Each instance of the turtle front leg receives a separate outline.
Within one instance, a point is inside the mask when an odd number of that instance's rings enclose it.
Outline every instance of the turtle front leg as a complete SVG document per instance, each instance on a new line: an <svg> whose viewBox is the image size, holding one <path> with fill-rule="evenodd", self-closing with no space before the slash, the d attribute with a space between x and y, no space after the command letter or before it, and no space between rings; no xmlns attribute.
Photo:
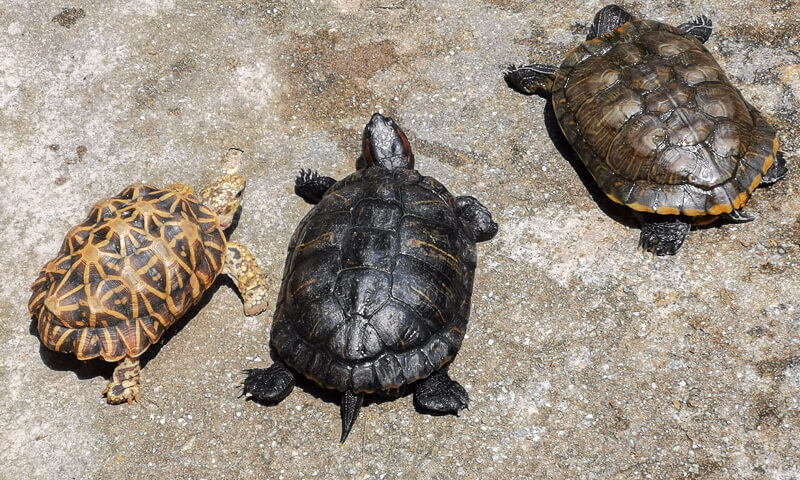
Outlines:
<svg viewBox="0 0 800 480"><path fill-rule="evenodd" d="M243 299L245 315L254 316L264 311L268 307L266 278L254 256L247 247L238 243L228 242L224 272L233 280Z"/></svg>
<svg viewBox="0 0 800 480"><path fill-rule="evenodd" d="M504 74L504 79L510 87L521 93L529 95L536 94L546 98L550 98L550 94L558 67L557 66L538 64L531 64L530 65L512 66L508 67Z"/></svg>
<svg viewBox="0 0 800 480"><path fill-rule="evenodd" d="M494 222L488 209L472 196L460 196L455 199L455 209L456 213L468 231L476 242L480 242L492 239L496 234L498 230L498 225Z"/></svg>
<svg viewBox="0 0 800 480"><path fill-rule="evenodd" d="M453 414L457 415L463 409L468 408L469 398L467 392L460 384L449 377L448 370L449 365L434 373L426 379L419 381L416 385L413 402L417 408L436 414Z"/></svg>
<svg viewBox="0 0 800 480"><path fill-rule="evenodd" d="M689 21L678 26L677 29L690 34L697 38L701 43L705 43L712 33L713 29L712 20L704 15L699 15L694 17Z"/></svg>
<svg viewBox="0 0 800 480"><path fill-rule="evenodd" d="M330 177L319 176L318 172L310 170L306 170L302 169L296 178L294 192L308 203L314 205L320 202L323 196L337 181Z"/></svg>
<svg viewBox="0 0 800 480"><path fill-rule="evenodd" d="M642 223L639 245L644 251L652 252L656 255L674 255L680 248L684 242L690 229L690 223L678 217L673 218L665 217L652 217Z"/></svg>
<svg viewBox="0 0 800 480"><path fill-rule="evenodd" d="M140 396L140 366L138 358L125 357L118 363L106 388L102 393L106 397L108 404L120 404L124 402L130 404L137 400L138 403Z"/></svg>

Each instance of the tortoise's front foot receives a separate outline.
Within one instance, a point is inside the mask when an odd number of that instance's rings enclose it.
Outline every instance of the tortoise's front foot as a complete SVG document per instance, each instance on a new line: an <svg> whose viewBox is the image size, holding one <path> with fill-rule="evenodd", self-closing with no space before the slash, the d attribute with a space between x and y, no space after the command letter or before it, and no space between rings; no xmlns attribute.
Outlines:
<svg viewBox="0 0 800 480"><path fill-rule="evenodd" d="M249 369L244 371L249 375L242 383L243 390L241 395L249 395L246 399L252 399L258 402L271 405L279 403L290 394L294 387L295 383L295 379L294 375L283 362L277 362L265 369Z"/></svg>
<svg viewBox="0 0 800 480"><path fill-rule="evenodd" d="M294 190L297 195L304 199L307 203L315 205L320 202L323 196L337 181L330 177L325 177L319 176L318 172L310 170L301 169L300 174L296 177Z"/></svg>
<svg viewBox="0 0 800 480"><path fill-rule="evenodd" d="M453 414L457 415L462 410L468 407L468 395L465 389L457 382L450 378L445 367L418 383L414 395L414 403L419 409L436 414Z"/></svg>
<svg viewBox="0 0 800 480"><path fill-rule="evenodd" d="M243 299L245 314L249 316L258 315L268 307L268 292L266 278L255 257L245 245L229 241L225 261L225 272L235 283Z"/></svg>
<svg viewBox="0 0 800 480"><path fill-rule="evenodd" d="M139 360L126 357L116 366L111 379L103 393L106 397L108 404L120 404L124 402L130 404L140 399L140 369Z"/></svg>
<svg viewBox="0 0 800 480"><path fill-rule="evenodd" d="M690 229L690 224L679 218L669 218L665 219L651 219L642 224L639 245L645 251L652 252L656 255L674 255L680 248L684 242Z"/></svg>
<svg viewBox="0 0 800 480"><path fill-rule="evenodd" d="M473 197L469 196L461 196L456 198L455 203L455 210L465 227L472 235L476 242L489 240L495 236L498 230L498 225L493 221L490 213L486 207Z"/></svg>

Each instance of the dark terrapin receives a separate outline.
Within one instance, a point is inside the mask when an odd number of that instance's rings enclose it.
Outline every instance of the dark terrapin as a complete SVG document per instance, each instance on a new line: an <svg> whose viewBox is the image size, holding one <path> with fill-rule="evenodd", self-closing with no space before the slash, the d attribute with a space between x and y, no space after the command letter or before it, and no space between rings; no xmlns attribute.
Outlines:
<svg viewBox="0 0 800 480"><path fill-rule="evenodd" d="M782 178L787 172L775 131L758 111L744 99L703 44L712 33L711 21L703 15L676 27L653 21L636 19L615 4L598 11L588 32L587 40L569 53L560 67L536 64L510 68L506 73L506 82L522 93L551 97L555 115L564 135L606 195L613 201L650 214L643 215L640 246L659 255L676 253L687 236L691 224L701 225L722 218L735 222L746 222L755 218L740 212L758 184L771 184Z"/></svg>
<svg viewBox="0 0 800 480"><path fill-rule="evenodd" d="M294 387L296 373L309 378L324 388L341 392L342 443L357 418L365 394L394 396L413 389L416 407L435 413L457 413L469 404L465 388L449 378L447 369L458 351L466 331L477 259L476 243L493 238L498 230L487 209L471 196L453 197L441 183L414 170L414 157L406 137L393 120L374 113L364 131L362 156L357 160L357 171L340 181L303 171L296 181L295 192L314 207L299 224L291 240L269 340L275 361L270 368L247 370L243 393L260 402L274 404L285 398Z"/></svg>
<svg viewBox="0 0 800 480"><path fill-rule="evenodd" d="M86 220L69 231L56 258L45 265L32 287L33 292L29 302L29 312L38 322L38 331L42 342L48 349L75 354L80 361L99 357L108 362L119 362L105 391L108 403L131 402L140 398L139 371L139 356L160 338L164 331L198 302L220 273L226 273L231 277L243 296L246 315L255 315L266 309L266 281L254 257L244 245L226 241L223 231L230 225L241 202L246 180L240 175L228 175L196 194L188 185L176 184L161 189L145 184L131 185L114 197L104 199L95 204Z"/></svg>

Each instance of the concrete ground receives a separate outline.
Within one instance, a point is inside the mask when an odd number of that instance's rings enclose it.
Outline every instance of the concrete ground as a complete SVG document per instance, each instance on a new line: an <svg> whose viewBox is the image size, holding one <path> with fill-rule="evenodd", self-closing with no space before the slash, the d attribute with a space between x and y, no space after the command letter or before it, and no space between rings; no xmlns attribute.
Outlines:
<svg viewBox="0 0 800 480"><path fill-rule="evenodd" d="M791 173L771 189L759 189L746 207L757 221L694 231L677 256L659 259L636 251L639 227L598 193L595 185L561 156L544 129L542 98L517 95L502 82L502 68L528 60L557 63L582 37L601 1L411 0L157 0L73 2L2 0L0 4L0 253L4 280L0 291L0 477L9 479L428 478L685 478L800 479L800 195L797 128L800 93L800 5L790 0L622 2L641 16L679 24L695 13L708 13L716 24L708 46L748 99L778 128ZM176 326L145 357L141 403L109 407L101 396L112 367L102 362L83 363L40 347L27 311L29 288L43 265L54 256L67 229L82 220L93 202L134 182L206 184L218 175L221 155L231 146L244 150L242 171L250 178L242 214L232 238L250 246L269 275L271 296L276 297L288 238L309 207L291 192L299 168L312 168L339 179L353 170L362 128L374 110L391 115L403 126L415 150L419 170L440 180L455 194L473 194L491 209L501 231L493 241L480 245L471 326L450 373L470 391L471 407L459 417L433 417L416 413L410 397L366 405L347 443L339 446L339 406L300 387L278 406L266 407L238 398L242 368L267 366L271 311L250 319L243 315L239 298L225 281L208 294L201 309Z"/></svg>

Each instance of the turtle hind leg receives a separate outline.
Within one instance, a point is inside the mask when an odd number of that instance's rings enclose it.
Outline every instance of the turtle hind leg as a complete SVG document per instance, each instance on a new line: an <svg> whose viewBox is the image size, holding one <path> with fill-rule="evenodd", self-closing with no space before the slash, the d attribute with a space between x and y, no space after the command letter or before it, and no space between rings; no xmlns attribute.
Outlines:
<svg viewBox="0 0 800 480"><path fill-rule="evenodd" d="M120 404L124 402L130 404L135 401L139 402L141 390L139 381L140 379L140 366L138 358L125 357L118 363L106 388L102 393L109 404Z"/></svg>
<svg viewBox="0 0 800 480"><path fill-rule="evenodd" d="M690 229L690 223L680 218L668 218L652 218L647 220L642 224L639 245L645 251L652 252L656 255L674 255L680 248L684 242Z"/></svg>
<svg viewBox="0 0 800 480"><path fill-rule="evenodd" d="M468 407L469 398L465 389L457 382L451 379L446 367L435 372L427 378L418 382L414 394L414 403L417 408L426 412L436 414L453 414L457 415L462 410Z"/></svg>
<svg viewBox="0 0 800 480"><path fill-rule="evenodd" d="M279 361L265 369L248 369L243 371L249 375L242 383L243 390L241 395L249 395L246 399L251 399L264 404L273 405L279 403L289 395L295 386L295 376L283 362Z"/></svg>
<svg viewBox="0 0 800 480"><path fill-rule="evenodd" d="M788 168L786 166L786 161L782 152L778 152L776 156L773 164L764 175L762 179L761 186L769 186L784 178L788 172Z"/></svg>
<svg viewBox="0 0 800 480"><path fill-rule="evenodd" d="M360 394L357 395L348 390L344 392L341 402L341 409L342 431L340 439L340 444L343 444L346 440L357 418L363 403L364 395Z"/></svg>
<svg viewBox="0 0 800 480"><path fill-rule="evenodd" d="M493 220L491 215L487 208L476 199L470 196L461 196L456 198L455 203L455 209L456 213L461 220L465 228L474 239L478 242L490 240L497 234L498 226Z"/></svg>
<svg viewBox="0 0 800 480"><path fill-rule="evenodd" d="M264 311L268 307L266 278L255 257L245 245L229 241L227 248L224 272L233 280L243 299L245 314L249 316L254 316Z"/></svg>
<svg viewBox="0 0 800 480"><path fill-rule="evenodd" d="M713 27L711 19L704 15L699 15L694 17L689 21L682 24L677 27L678 30L688 33L697 38L701 43L705 43L712 33Z"/></svg>
<svg viewBox="0 0 800 480"><path fill-rule="evenodd" d="M334 178L320 176L316 171L300 169L300 174L296 177L294 190L296 194L302 198L308 203L314 205L320 202L323 196L336 182Z"/></svg>
<svg viewBox="0 0 800 480"><path fill-rule="evenodd" d="M510 87L519 92L527 95L536 94L549 99L556 72L559 68L556 66L537 64L531 64L530 65L512 66L508 67L504 73L504 78L506 82Z"/></svg>

